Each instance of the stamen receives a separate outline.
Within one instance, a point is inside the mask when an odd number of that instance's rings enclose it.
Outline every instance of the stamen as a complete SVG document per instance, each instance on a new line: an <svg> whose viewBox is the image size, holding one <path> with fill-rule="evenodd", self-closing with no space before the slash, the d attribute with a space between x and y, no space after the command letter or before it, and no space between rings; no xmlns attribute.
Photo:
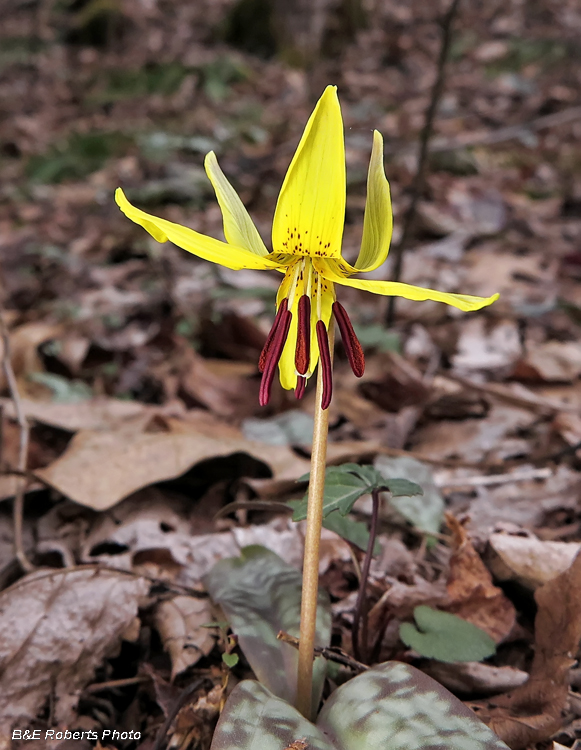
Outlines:
<svg viewBox="0 0 581 750"><path fill-rule="evenodd" d="M274 322L268 336L259 358L258 365L259 372L264 372L269 352L283 315L288 310L288 299L284 298L281 302L277 311Z"/></svg>
<svg viewBox="0 0 581 750"><path fill-rule="evenodd" d="M295 357L295 364L297 372L301 375L305 375L308 370L310 359L310 344L311 322L311 305L310 298L306 295L302 295L298 303L298 316L297 337Z"/></svg>
<svg viewBox="0 0 581 750"><path fill-rule="evenodd" d="M259 402L261 406L265 406L269 402L272 384L278 363L285 345L290 327L292 316L291 312L285 306L271 344L267 352L265 364L259 392Z"/></svg>
<svg viewBox="0 0 581 750"><path fill-rule="evenodd" d="M297 383L295 391L295 395L298 400L302 399L305 393L306 385L307 378L299 375L297 379Z"/></svg>
<svg viewBox="0 0 581 750"><path fill-rule="evenodd" d="M332 306L334 316L337 321L340 331L343 343L352 371L357 377L361 377L364 373L365 365L364 353L345 309L338 301L335 301Z"/></svg>
<svg viewBox="0 0 581 750"><path fill-rule="evenodd" d="M330 404L332 396L332 368L330 355L328 334L323 320L318 320L316 324L316 331L320 354L320 361L319 366L322 367L323 391L321 407L324 411Z"/></svg>

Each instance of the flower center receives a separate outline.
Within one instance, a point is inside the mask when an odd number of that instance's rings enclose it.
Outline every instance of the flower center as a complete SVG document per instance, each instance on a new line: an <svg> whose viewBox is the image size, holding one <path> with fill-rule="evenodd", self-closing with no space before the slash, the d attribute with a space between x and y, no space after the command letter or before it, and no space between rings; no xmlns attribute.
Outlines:
<svg viewBox="0 0 581 750"><path fill-rule="evenodd" d="M316 363L313 359L311 342L314 334L318 347L323 383L322 409L329 406L332 394L332 368L327 325L334 315L338 323L349 362L355 375L359 377L363 374L364 366L363 352L344 307L335 300L334 285L315 270L309 257L305 256L295 258L288 266L279 293L279 304L276 317L259 359L259 369L262 373L259 400L262 407L268 403L276 369L285 347L293 345L287 341L294 316L296 320L296 343L294 339L295 331L293 327L294 365L297 380L295 395L299 400L304 394L307 380L312 374Z"/></svg>

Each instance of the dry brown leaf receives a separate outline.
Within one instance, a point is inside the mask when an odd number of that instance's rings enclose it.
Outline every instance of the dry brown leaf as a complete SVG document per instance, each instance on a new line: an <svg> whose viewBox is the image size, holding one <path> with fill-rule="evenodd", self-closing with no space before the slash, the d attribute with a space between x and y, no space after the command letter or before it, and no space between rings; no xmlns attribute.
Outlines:
<svg viewBox="0 0 581 750"><path fill-rule="evenodd" d="M512 693L490 700L479 716L514 750L518 750L546 740L561 728L562 712L566 704L569 686L569 672L574 663L581 636L581 553L579 553L570 568L537 590L535 596L538 609L535 621L535 654L528 682Z"/></svg>
<svg viewBox="0 0 581 750"><path fill-rule="evenodd" d="M490 695L515 689L525 683L528 679L528 673L511 666L496 666L479 662L447 663L432 660L421 669L450 690L465 695Z"/></svg>
<svg viewBox="0 0 581 750"><path fill-rule="evenodd" d="M446 514L446 522L453 535L453 551L450 561L450 567L447 584L449 602L446 609L468 621L485 631L498 643L508 636L515 623L516 613L514 606L501 590L493 584L491 575L470 541L464 528L452 514Z"/></svg>
<svg viewBox="0 0 581 750"><path fill-rule="evenodd" d="M73 718L79 694L92 678L96 668L115 647L136 616L140 600L148 594L149 583L143 579L122 572L95 568L91 566L54 571L41 571L28 575L0 594L0 718L5 730L16 722L31 722L52 694L55 701L54 714L57 721L65 723Z"/></svg>
<svg viewBox="0 0 581 750"><path fill-rule="evenodd" d="M502 533L493 533L489 539L489 544L496 555L491 556L490 563L491 569L498 580L517 580L520 584L533 589L555 578L569 568L581 548L581 543L575 542L542 541L533 536L520 536Z"/></svg>
<svg viewBox="0 0 581 750"><path fill-rule="evenodd" d="M38 477L74 501L97 510L106 510L140 488L179 476L201 461L211 458L245 452L269 466L276 479L295 479L308 469L308 462L298 457L286 446L271 446L246 440L238 431L231 429L222 430L219 422L193 423L156 415L146 420L131 421L110 432L87 430L77 433L62 456L47 467L36 472Z"/></svg>
<svg viewBox="0 0 581 750"><path fill-rule="evenodd" d="M177 596L171 599L163 601L158 604L154 613L154 620L155 626L159 633L165 650L169 653L172 664L171 680L190 666L194 665L203 656L207 656L212 650L215 644L215 637L214 632L206 626L214 620L209 600L205 598L195 598L191 596Z"/></svg>
<svg viewBox="0 0 581 750"><path fill-rule="evenodd" d="M102 397L73 403L64 403L35 400L26 398L22 399L22 407L26 417L32 420L68 431L75 432L82 430L99 430L112 429L120 422L127 419L154 413L158 409L135 401L126 401L119 399ZM0 403L8 417L15 418L13 402L7 398L2 398Z"/></svg>
<svg viewBox="0 0 581 750"><path fill-rule="evenodd" d="M538 380L548 382L571 382L581 375L581 344L571 341L567 342L553 340L531 347L526 356L515 366L514 377L525 380Z"/></svg>

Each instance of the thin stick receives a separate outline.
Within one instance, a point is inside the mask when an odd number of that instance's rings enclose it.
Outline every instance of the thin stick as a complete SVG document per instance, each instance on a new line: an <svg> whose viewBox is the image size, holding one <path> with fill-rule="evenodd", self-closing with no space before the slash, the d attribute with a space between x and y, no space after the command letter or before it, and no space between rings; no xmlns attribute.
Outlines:
<svg viewBox="0 0 581 750"><path fill-rule="evenodd" d="M303 569L299 652L296 707L307 719L312 719L312 681L318 595L320 539L321 535L327 446L329 409L321 409L323 394L323 367L319 364L317 376L315 416L311 462L311 469L308 493L308 501ZM329 347L332 357L334 345L334 322L332 318L329 327Z"/></svg>
<svg viewBox="0 0 581 750"><path fill-rule="evenodd" d="M393 278L396 282L400 280L403 257L403 252L409 241L415 221L418 203L423 190L428 163L429 143L432 136L435 117L444 86L445 78L445 68L449 53L452 35L452 24L458 8L460 0L452 0L448 10L442 21L442 34L436 79L432 90L431 99L426 114L425 122L420 137L420 149L417 168L411 187L411 201L404 218L402 234L400 241L394 249L395 260ZM396 297L389 297L388 309L386 322L387 328L392 327L395 317Z"/></svg>
<svg viewBox="0 0 581 750"><path fill-rule="evenodd" d="M366 662L368 646L368 613L366 591L373 551L377 534L379 514L379 488L372 490L372 512L369 539L362 569L358 595L354 615L352 630L352 644L354 656L357 660ZM361 641L358 637L361 624Z"/></svg>
<svg viewBox="0 0 581 750"><path fill-rule="evenodd" d="M24 572L30 572L35 569L24 553L23 536L23 521L24 495L27 484L26 471L29 441L29 425L24 412L11 360L11 350L8 329L0 309L0 330L3 346L2 366L12 401L14 405L15 413L20 432L17 470L21 475L16 480L16 490L13 508L14 546L15 555Z"/></svg>

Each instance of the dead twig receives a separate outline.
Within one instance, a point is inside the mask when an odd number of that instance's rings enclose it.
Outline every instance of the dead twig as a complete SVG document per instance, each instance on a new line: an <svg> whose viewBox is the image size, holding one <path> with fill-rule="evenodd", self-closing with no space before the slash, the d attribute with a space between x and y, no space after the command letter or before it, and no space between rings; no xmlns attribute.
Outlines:
<svg viewBox="0 0 581 750"><path fill-rule="evenodd" d="M23 409L15 375L11 361L11 355L10 340L7 326L4 319L3 313L0 309L0 334L3 346L2 359L2 366L7 383L10 397L14 405L16 417L20 432L18 457L16 470L23 476L26 472L30 431L28 422ZM23 570L27 573L33 571L34 567L25 554L23 543L23 521L24 497L28 479L24 476L17 479L17 487L15 495L13 510L14 542L15 555Z"/></svg>
<svg viewBox="0 0 581 750"><path fill-rule="evenodd" d="M409 242L415 221L419 199L423 191L428 163L429 146L432 135L436 112L444 89L446 64L449 54L452 36L452 24L458 9L460 0L452 0L450 5L441 23L442 32L436 79L432 90L430 102L426 113L425 122L420 137L420 147L416 172L411 187L411 201L404 217L402 235L400 241L394 249L395 260L393 278L396 283L400 280L404 250ZM388 328L392 327L395 316L396 302L396 297L392 296L389 300L386 324Z"/></svg>
<svg viewBox="0 0 581 750"><path fill-rule="evenodd" d="M320 656L326 659L346 666L358 672L367 671L369 667L346 654L342 651L336 648L316 647L314 649L315 656ZM277 639L298 649L300 643L299 639L283 631L279 631L277 635Z"/></svg>

